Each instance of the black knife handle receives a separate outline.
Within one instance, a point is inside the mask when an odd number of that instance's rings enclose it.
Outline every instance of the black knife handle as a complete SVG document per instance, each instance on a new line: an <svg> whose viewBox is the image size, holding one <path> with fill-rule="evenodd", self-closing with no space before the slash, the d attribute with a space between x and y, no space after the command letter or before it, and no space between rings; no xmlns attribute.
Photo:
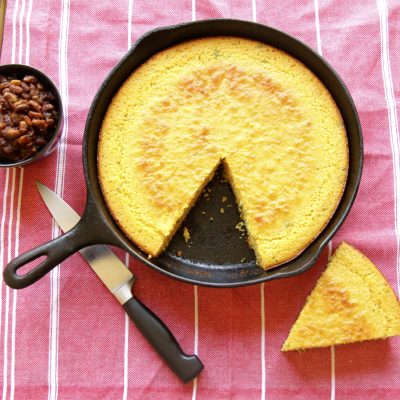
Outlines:
<svg viewBox="0 0 400 400"><path fill-rule="evenodd" d="M166 325L150 310L138 300L133 297L123 304L123 308L140 331L158 353L165 361L171 369L182 381L186 383L195 378L201 372L204 367L199 358L195 355L186 355L181 349L176 339Z"/></svg>

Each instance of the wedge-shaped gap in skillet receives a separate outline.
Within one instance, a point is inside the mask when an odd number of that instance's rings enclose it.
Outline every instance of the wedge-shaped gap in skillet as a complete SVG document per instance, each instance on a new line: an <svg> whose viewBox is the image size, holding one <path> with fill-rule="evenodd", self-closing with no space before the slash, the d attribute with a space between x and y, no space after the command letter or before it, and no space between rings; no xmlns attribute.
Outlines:
<svg viewBox="0 0 400 400"><path fill-rule="evenodd" d="M213 178L206 186L171 241L165 253L162 257L172 267L174 263L183 261L197 265L206 264L208 269L212 265L218 265L225 269L232 265L248 263L254 266L255 262L254 252L248 244L248 237L245 225L241 218L233 191L224 173L223 166L220 165Z"/></svg>

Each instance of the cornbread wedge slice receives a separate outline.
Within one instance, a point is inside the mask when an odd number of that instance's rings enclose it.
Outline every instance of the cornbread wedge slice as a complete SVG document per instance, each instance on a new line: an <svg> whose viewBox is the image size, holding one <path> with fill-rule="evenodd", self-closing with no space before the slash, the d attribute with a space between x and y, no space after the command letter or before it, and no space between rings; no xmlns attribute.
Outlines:
<svg viewBox="0 0 400 400"><path fill-rule="evenodd" d="M346 243L342 243L336 251L306 302L306 303L283 346L281 351L297 350L357 342L375 339L383 339L393 336L400 335L400 304L389 284L373 263L364 255L353 247Z"/></svg>

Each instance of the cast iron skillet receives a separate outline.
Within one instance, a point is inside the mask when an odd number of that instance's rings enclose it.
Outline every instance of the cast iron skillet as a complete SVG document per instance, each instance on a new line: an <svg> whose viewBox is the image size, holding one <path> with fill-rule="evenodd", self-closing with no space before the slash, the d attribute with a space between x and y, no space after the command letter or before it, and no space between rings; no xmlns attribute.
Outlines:
<svg viewBox="0 0 400 400"><path fill-rule="evenodd" d="M108 75L95 97L88 114L83 145L83 159L87 190L87 200L85 212L80 222L69 232L16 258L8 264L4 272L4 278L7 284L14 288L23 288L35 282L70 255L84 247L95 244L110 244L122 248L150 267L169 276L189 283L217 287L230 287L252 284L299 274L310 268L316 261L324 247L343 223L355 199L361 176L363 157L362 135L357 113L349 92L339 77L323 59L307 46L287 34L266 26L245 21L221 19L195 22L156 29L143 36ZM160 50L190 39L217 35L228 36L239 36L260 41L285 51L301 61L318 76L328 89L339 107L345 124L348 137L350 161L348 178L343 196L335 214L321 234L296 258L276 268L266 271L256 266L254 255L234 228L239 219L234 206L231 214L226 213L223 218L217 218L211 223L201 211L208 207L207 212L216 217L221 206L220 195L224 192L229 198L228 203L235 204L232 194L221 185L215 184L215 194L211 191L209 203L194 206L186 222L193 236L187 245L181 235L177 233L168 249L159 258L151 259L126 237L113 220L102 196L97 173L97 148L99 132L104 115L113 96L132 71ZM48 256L45 260L24 275L16 274L19 268L41 256ZM177 249L184 253L180 258L176 254Z"/></svg>

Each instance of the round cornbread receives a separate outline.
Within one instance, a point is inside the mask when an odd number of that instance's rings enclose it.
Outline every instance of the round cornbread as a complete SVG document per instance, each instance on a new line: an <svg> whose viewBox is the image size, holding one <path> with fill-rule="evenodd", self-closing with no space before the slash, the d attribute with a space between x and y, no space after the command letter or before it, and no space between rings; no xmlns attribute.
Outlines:
<svg viewBox="0 0 400 400"><path fill-rule="evenodd" d="M249 240L260 266L267 269L290 260L303 251L324 228L338 205L346 183L348 167L348 147L346 133L339 110L325 87L313 73L300 62L282 51L259 42L235 37L211 37L189 41L167 49L155 55L133 72L118 91L108 109L100 132L98 152L98 170L102 191L109 210L125 234L149 255L156 256L162 252L218 166L222 162L233 190L249 235Z"/></svg>

